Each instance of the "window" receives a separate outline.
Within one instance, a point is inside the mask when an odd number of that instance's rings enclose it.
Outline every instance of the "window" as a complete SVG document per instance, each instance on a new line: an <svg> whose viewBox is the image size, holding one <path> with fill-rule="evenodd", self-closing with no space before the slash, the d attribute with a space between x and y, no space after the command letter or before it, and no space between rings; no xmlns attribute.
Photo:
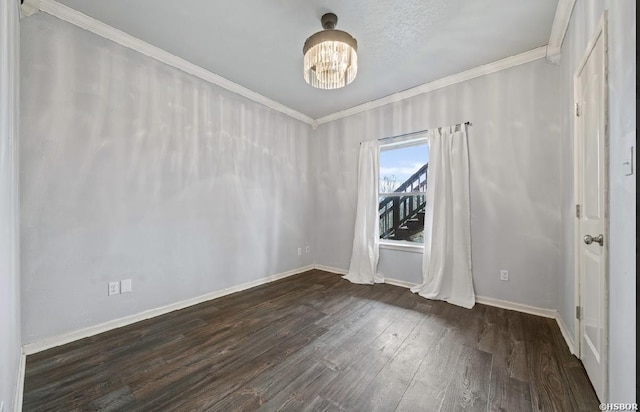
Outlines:
<svg viewBox="0 0 640 412"><path fill-rule="evenodd" d="M426 191L429 151L427 140L425 136L417 137L413 136L410 140L393 140L389 143L380 145L379 160L379 195L380 239L393 243L400 242L418 244L424 244L424 221L426 202Z"/></svg>

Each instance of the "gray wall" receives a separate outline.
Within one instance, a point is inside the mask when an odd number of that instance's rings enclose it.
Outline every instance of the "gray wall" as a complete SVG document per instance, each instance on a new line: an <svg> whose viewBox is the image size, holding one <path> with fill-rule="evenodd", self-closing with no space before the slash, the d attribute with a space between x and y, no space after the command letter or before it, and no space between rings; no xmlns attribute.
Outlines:
<svg viewBox="0 0 640 412"><path fill-rule="evenodd" d="M25 19L22 24L21 181L21 247L24 344L148 310L311 264L312 253L297 256L297 248L311 245L312 226L309 217L312 187L309 163L309 126L43 13ZM107 282L132 278L134 293L107 297Z"/></svg>
<svg viewBox="0 0 640 412"><path fill-rule="evenodd" d="M1 1L0 6L0 403L4 403L5 412L12 411L16 392L21 352L20 313L18 200L18 118L19 34L18 1Z"/></svg>
<svg viewBox="0 0 640 412"><path fill-rule="evenodd" d="M475 289L478 295L546 308L555 309L558 303L557 286L561 262L559 249L561 221L560 214L562 186L560 171L560 123L558 91L560 76L559 67L543 59L328 123L320 126L313 140L314 163L318 180L316 220L323 223L316 230L317 253L315 258L319 264L348 270L352 247L355 212L359 142L439 126L469 121L470 168L472 257ZM421 282L420 255L405 251L382 250L379 271L389 277L416 283ZM499 281L499 269L509 269L510 282Z"/></svg>
<svg viewBox="0 0 640 412"><path fill-rule="evenodd" d="M632 141L635 146L636 110L636 53L635 0L617 0L604 2L600 0L577 0L562 50L561 68L562 72L561 104L562 112L562 173L565 190L562 199L563 224L562 237L563 275L559 284L560 296L559 309L564 322L571 331L575 331L574 313L575 299L574 254L574 210L575 200L573 190L573 76L591 38L605 9L609 9L609 123L610 131L609 206L610 210L609 265L610 286L609 297L609 323L610 365L609 394L611 402L631 402L636 400L636 254L636 205L636 176L625 177L622 168L628 146Z"/></svg>

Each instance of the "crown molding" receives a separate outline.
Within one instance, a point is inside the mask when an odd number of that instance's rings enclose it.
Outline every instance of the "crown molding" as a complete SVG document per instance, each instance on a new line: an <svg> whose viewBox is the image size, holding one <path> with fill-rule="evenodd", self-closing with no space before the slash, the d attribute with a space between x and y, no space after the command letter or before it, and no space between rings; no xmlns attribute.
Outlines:
<svg viewBox="0 0 640 412"><path fill-rule="evenodd" d="M40 1L38 0L24 0L20 6L20 16L21 18L28 17L40 11Z"/></svg>
<svg viewBox="0 0 640 412"><path fill-rule="evenodd" d="M567 31L576 0L559 0L558 3L547 48L547 53L546 57L551 61L558 64L560 59L561 48Z"/></svg>
<svg viewBox="0 0 640 412"><path fill-rule="evenodd" d="M240 85L207 70L148 43L77 11L54 0L26 0L32 3L37 3L40 10L79 27L157 60L213 84L296 119L315 127L316 123L312 118Z"/></svg>
<svg viewBox="0 0 640 412"><path fill-rule="evenodd" d="M310 125L315 130L319 125L426 93L445 87L497 72L512 67L527 63L546 57L553 61L557 61L560 47L555 45L544 46L459 73L400 92L315 119L264 96L170 53L53 0L25 0L23 7L23 15L28 16L39 10L138 52L220 87L237 94ZM560 46L568 25L575 0L559 0L552 32L552 39L560 38L559 42ZM557 46L558 53L552 54Z"/></svg>
<svg viewBox="0 0 640 412"><path fill-rule="evenodd" d="M403 100L422 94L479 77L490 74L512 67L520 65L544 58L547 53L547 47L543 46L529 51L484 65L450 76L409 89L341 111L316 119L318 125L326 123L349 116Z"/></svg>

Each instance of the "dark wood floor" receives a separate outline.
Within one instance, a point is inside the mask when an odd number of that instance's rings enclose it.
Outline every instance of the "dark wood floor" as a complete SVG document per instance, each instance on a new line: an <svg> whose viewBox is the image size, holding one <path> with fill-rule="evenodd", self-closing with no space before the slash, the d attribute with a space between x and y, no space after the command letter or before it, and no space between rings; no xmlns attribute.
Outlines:
<svg viewBox="0 0 640 412"><path fill-rule="evenodd" d="M570 354L554 320L477 304L472 311L419 297L402 288L381 284L373 286L355 285L327 272L312 271L29 356L27 360L24 400L24 411L116 410L123 411L229 411L239 410L388 411L596 411L599 404L580 362Z"/></svg>

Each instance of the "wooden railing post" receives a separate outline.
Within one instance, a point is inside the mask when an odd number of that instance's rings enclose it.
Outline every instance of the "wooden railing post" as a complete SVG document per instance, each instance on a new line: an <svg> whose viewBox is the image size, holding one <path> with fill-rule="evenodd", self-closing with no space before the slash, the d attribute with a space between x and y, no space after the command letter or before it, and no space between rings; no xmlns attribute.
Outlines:
<svg viewBox="0 0 640 412"><path fill-rule="evenodd" d="M398 197L394 197L392 201L393 219L392 228L393 226L394 230L398 228L400 220L400 200Z"/></svg>

